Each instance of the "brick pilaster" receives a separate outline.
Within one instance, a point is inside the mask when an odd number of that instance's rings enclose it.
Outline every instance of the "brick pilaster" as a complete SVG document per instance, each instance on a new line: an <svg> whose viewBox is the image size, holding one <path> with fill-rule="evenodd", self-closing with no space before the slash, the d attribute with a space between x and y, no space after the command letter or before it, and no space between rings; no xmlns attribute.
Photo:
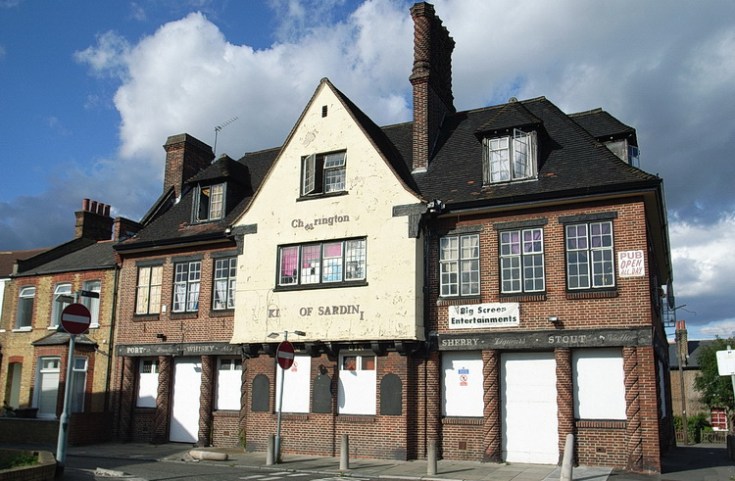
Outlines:
<svg viewBox="0 0 735 481"><path fill-rule="evenodd" d="M156 409L154 417L154 424L153 443L163 443L167 441L169 436L168 428L169 424L170 399L172 375L172 365L171 358L166 356L159 356L158 388L156 402Z"/></svg>
<svg viewBox="0 0 735 481"><path fill-rule="evenodd" d="M623 350L625 378L627 430L626 434L628 459L626 469L632 471L641 471L643 464L643 433L641 419L640 396L640 382L638 370L638 358L637 347L625 347Z"/></svg>
<svg viewBox="0 0 735 481"><path fill-rule="evenodd" d="M559 462L561 465L567 434L576 434L575 430L574 413L573 374L571 352L570 348L555 348L556 373L558 432L559 454Z"/></svg>
<svg viewBox="0 0 735 481"><path fill-rule="evenodd" d="M202 373L200 389L199 420L198 439L197 446L208 446L212 444L211 436L213 425L213 403L215 382L216 356L206 355L201 357Z"/></svg>
<svg viewBox="0 0 735 481"><path fill-rule="evenodd" d="M132 432L132 415L135 402L135 391L136 369L135 359L131 357L124 357L122 365L122 383L120 397L118 417L119 423L119 438L123 441L130 441Z"/></svg>
<svg viewBox="0 0 735 481"><path fill-rule="evenodd" d="M483 461L488 462L502 462L501 427L501 399L500 376L500 352L497 350L482 351L483 363L484 413L483 446L484 446Z"/></svg>

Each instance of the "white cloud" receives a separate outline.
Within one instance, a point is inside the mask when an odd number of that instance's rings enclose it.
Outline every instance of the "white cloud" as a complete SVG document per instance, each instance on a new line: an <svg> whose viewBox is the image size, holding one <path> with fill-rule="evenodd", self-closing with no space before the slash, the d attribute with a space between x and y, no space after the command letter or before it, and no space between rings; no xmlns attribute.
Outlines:
<svg viewBox="0 0 735 481"><path fill-rule="evenodd" d="M724 338L728 338L735 337L735 320L733 318L720 321L707 323L699 328L699 332L701 332L702 336L696 339L708 339L717 337ZM695 339L691 336L687 336L691 339Z"/></svg>
<svg viewBox="0 0 735 481"><path fill-rule="evenodd" d="M676 281L675 288L677 295L685 295L690 298L718 293L723 296L731 296L735 288L735 279L732 275L735 270L735 256L733 256L733 240L735 236L735 214L731 213L715 224L704 226L684 221L673 222L670 226L670 235L672 246L672 260L674 264Z"/></svg>
<svg viewBox="0 0 735 481"><path fill-rule="evenodd" d="M126 39L113 31L109 31L97 37L97 45L93 47L89 47L82 51L75 52L74 57L78 62L86 64L90 67L93 74L97 76L105 76L124 77L125 68L128 61L127 56L130 49L130 45Z"/></svg>

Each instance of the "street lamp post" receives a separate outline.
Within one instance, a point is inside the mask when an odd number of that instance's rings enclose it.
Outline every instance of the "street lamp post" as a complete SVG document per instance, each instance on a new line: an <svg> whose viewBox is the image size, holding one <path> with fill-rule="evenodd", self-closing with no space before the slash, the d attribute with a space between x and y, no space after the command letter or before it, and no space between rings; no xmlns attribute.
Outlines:
<svg viewBox="0 0 735 481"><path fill-rule="evenodd" d="M275 440L275 463L281 463L281 449L280 451L281 443L281 430L282 410L284 387L285 373L285 369L283 369L280 382L280 388L278 404L277 425ZM305 336L306 332L296 330L290 332L299 336ZM277 338L280 334L277 332L273 332L268 335L269 338ZM283 331L284 343L288 341L288 337L289 331Z"/></svg>

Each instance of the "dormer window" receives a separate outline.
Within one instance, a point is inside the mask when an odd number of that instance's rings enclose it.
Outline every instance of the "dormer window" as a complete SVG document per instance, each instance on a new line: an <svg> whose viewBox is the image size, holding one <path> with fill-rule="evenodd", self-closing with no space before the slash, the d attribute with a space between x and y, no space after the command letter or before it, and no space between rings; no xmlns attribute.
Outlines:
<svg viewBox="0 0 735 481"><path fill-rule="evenodd" d="M536 157L537 145L535 132L525 132L514 128L512 136L508 136L492 138L486 138L484 142L485 146L484 179L485 184L513 181L534 178L536 174Z"/></svg>
<svg viewBox="0 0 735 481"><path fill-rule="evenodd" d="M193 214L194 222L204 222L222 219L224 216L225 207L224 203L225 195L225 183L211 185L198 185L194 194L194 210Z"/></svg>
<svg viewBox="0 0 735 481"><path fill-rule="evenodd" d="M635 167L639 167L639 157L640 153L637 146L629 144L625 138L620 140L614 140L605 142L606 147L622 160Z"/></svg>
<svg viewBox="0 0 735 481"><path fill-rule="evenodd" d="M312 154L304 158L302 162L302 170L301 195L306 196L335 193L341 192L345 191L346 157L346 151L323 154Z"/></svg>

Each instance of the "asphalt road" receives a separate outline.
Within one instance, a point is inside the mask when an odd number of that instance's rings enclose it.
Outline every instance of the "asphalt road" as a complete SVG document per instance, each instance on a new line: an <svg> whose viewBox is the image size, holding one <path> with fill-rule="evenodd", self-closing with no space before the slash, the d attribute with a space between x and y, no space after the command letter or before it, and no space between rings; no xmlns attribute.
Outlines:
<svg viewBox="0 0 735 481"><path fill-rule="evenodd" d="M225 462L221 465L188 463L132 460L128 461L108 458L75 456L67 457L62 480L67 481L83 481L100 480L115 481L119 480L134 481L161 481L165 480L188 481L344 481L344 478L299 472L285 471L265 471L255 468L236 467ZM370 478L350 477L350 481L366 481ZM124 472L125 476L113 476ZM100 467L107 472L98 472Z"/></svg>

